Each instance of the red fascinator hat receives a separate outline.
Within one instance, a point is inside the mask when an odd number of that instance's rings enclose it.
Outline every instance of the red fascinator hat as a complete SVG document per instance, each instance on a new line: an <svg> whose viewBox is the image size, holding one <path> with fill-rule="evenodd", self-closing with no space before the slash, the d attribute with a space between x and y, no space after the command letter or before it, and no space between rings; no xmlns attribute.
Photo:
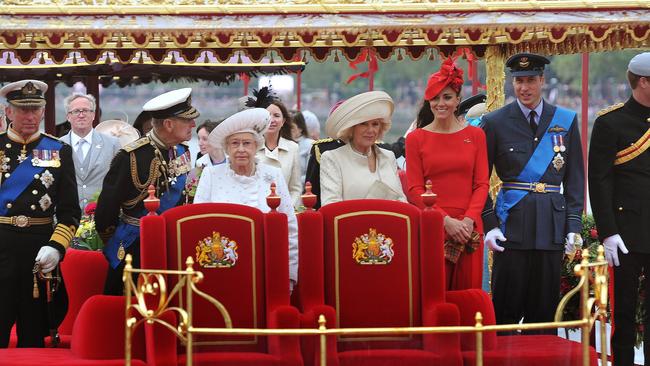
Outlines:
<svg viewBox="0 0 650 366"><path fill-rule="evenodd" d="M442 91L445 87L450 86L454 91L459 92L463 83L463 70L457 67L454 62L454 59L449 58L443 62L439 71L431 75L428 80L424 96L426 100L431 100Z"/></svg>

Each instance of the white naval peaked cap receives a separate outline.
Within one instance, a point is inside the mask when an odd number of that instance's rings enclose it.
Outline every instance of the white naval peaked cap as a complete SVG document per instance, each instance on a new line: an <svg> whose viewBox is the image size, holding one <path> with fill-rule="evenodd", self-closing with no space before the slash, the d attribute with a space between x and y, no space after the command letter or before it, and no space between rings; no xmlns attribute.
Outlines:
<svg viewBox="0 0 650 366"><path fill-rule="evenodd" d="M146 102L143 107L143 111L150 112L153 118L158 119L162 119L175 117L189 119L193 119L198 118L200 114L191 104L191 88L183 88L164 93Z"/></svg>
<svg viewBox="0 0 650 366"><path fill-rule="evenodd" d="M41 107L45 105L46 101L44 95L48 89L48 85L41 81L29 79L18 81L6 85L0 89L0 96L5 97L10 104L20 107Z"/></svg>
<svg viewBox="0 0 650 366"><path fill-rule="evenodd" d="M629 63L628 68L629 71L636 75L642 76L647 77L645 76L650 76L650 52L645 52L637 55L632 58Z"/></svg>
<svg viewBox="0 0 650 366"><path fill-rule="evenodd" d="M264 144L264 135L268 129L271 117L269 112L265 109L261 108L251 108L236 113L227 118L212 130L208 137L208 141L213 147L221 148L226 152L226 141L228 137L234 134L244 132L251 133L257 142L258 148Z"/></svg>

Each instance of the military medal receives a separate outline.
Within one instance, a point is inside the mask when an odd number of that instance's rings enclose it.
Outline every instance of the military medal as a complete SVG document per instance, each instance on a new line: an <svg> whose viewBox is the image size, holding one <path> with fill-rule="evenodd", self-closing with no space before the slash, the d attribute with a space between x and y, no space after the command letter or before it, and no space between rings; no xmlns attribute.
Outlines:
<svg viewBox="0 0 650 366"><path fill-rule="evenodd" d="M32 152L33 157L32 160L32 165L40 167L52 167L57 168L61 166L59 154L58 150L42 150L34 149Z"/></svg>
<svg viewBox="0 0 650 366"><path fill-rule="evenodd" d="M555 156L552 161L553 166L558 172L561 170L565 163L564 159L560 153L558 152Z"/></svg>
<svg viewBox="0 0 650 366"><path fill-rule="evenodd" d="M27 159L27 154L26 147L24 144L21 150L20 154L17 159L19 163L21 163Z"/></svg>
<svg viewBox="0 0 650 366"><path fill-rule="evenodd" d="M564 144L563 137L562 135L558 135L559 145L559 151L561 152L565 152L566 150L566 146Z"/></svg>
<svg viewBox="0 0 650 366"><path fill-rule="evenodd" d="M124 246L121 243L120 245L117 252L117 256L118 260L122 261L125 257L126 254Z"/></svg>
<svg viewBox="0 0 650 366"><path fill-rule="evenodd" d="M560 152L560 142L559 138L560 136L556 134L554 134L553 136L552 134L553 151L556 153Z"/></svg>
<svg viewBox="0 0 650 366"><path fill-rule="evenodd" d="M10 167L9 164L10 158L6 156L5 155L4 151L0 151L0 184L2 181L2 175L6 172L8 172Z"/></svg>

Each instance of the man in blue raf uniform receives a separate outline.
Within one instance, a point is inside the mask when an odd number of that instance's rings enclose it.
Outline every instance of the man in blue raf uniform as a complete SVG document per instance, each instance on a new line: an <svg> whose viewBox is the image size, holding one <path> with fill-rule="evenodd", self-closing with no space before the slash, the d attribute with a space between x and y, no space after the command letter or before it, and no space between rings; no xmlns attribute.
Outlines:
<svg viewBox="0 0 650 366"><path fill-rule="evenodd" d="M647 275L650 268L650 186L650 53L646 52L633 57L628 66L627 77L632 89L632 96L625 102L610 107L598 113L592 134L589 155L589 184L592 209L600 237L605 247L606 258L610 266L614 265L614 314L615 328L612 338L614 365L634 365L634 357L636 305L640 274L646 272L645 293L650 294L650 282ZM644 349L645 360L650 360L650 317L645 316ZM646 295L645 308L646 314L650 314L650 298Z"/></svg>
<svg viewBox="0 0 650 366"><path fill-rule="evenodd" d="M80 219L80 215L71 147L55 138L39 132L39 127L44 114L46 83L34 80L25 80L8 84L0 90L0 95L7 98L6 115L12 122L6 132L0 133L0 347L7 347L12 324L17 323L18 347L43 347L47 329L55 329L63 318L54 319L55 313L66 315L67 299L64 288L60 287L54 297L55 303L46 306L45 287L37 284L38 273L34 274L35 264L39 266L41 275L51 273L58 277L58 270L54 271L63 259Z"/></svg>
<svg viewBox="0 0 650 366"><path fill-rule="evenodd" d="M581 219L584 196L584 175L580 139L575 112L549 104L541 96L544 81L543 70L549 59L538 55L522 53L512 56L507 61L516 97L515 101L483 117L490 169L494 166L503 184L494 208L489 196L483 214L486 245L494 252L492 290L497 324L519 323L522 318L527 323L552 321L559 300L561 267L564 251L571 255L582 242L580 236L582 224Z"/></svg>
<svg viewBox="0 0 650 366"><path fill-rule="evenodd" d="M187 174L191 169L191 158L188 146L185 142L189 140L199 113L191 104L191 88L185 88L165 93L149 101L143 106L143 110L150 112L153 118L153 129L145 136L126 146L117 153L104 180L95 215L96 228L105 245L104 254L110 264L104 290L105 294L119 295L123 293L122 273L126 254L133 254L134 266L138 269L140 256L139 233L140 218L146 214L143 201L148 195L148 186L153 185L156 189L156 195L160 200L159 213L185 202L184 186Z"/></svg>

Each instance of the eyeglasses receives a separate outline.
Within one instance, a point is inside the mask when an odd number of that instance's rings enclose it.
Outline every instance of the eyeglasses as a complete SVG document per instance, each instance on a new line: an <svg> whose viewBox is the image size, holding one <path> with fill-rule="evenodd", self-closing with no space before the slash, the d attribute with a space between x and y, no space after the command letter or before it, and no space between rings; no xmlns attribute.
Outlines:
<svg viewBox="0 0 650 366"><path fill-rule="evenodd" d="M94 110L88 109L75 109L68 112L69 114L78 115L86 114L94 112Z"/></svg>

